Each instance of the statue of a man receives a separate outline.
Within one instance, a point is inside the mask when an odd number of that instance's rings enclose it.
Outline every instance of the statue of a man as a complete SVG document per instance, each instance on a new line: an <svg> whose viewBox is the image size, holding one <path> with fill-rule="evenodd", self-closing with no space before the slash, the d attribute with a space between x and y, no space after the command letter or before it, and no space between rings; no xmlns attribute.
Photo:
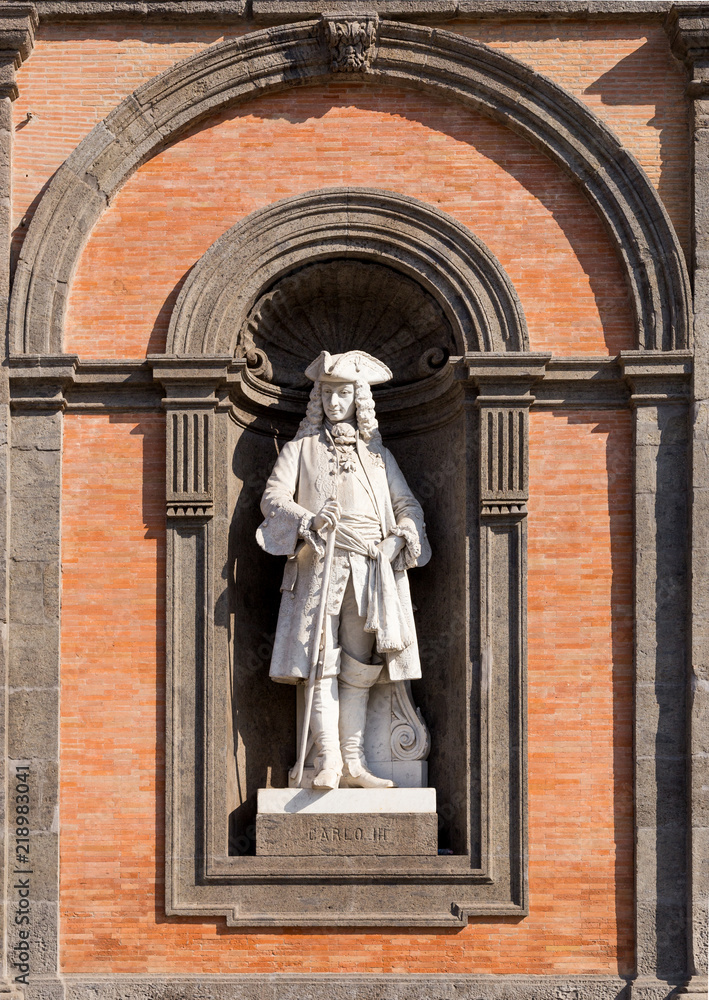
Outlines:
<svg viewBox="0 0 709 1000"><path fill-rule="evenodd" d="M280 683L305 683L308 679L314 642L322 646L319 676L314 685L310 729L316 748L314 788L357 787L391 787L394 783L371 774L364 755L364 736L369 689L379 680L401 681L422 676L406 570L426 564L430 556L422 509L411 492L393 456L381 443L370 385L388 381L393 375L384 364L364 352L350 351L336 356L323 352L305 372L314 383L306 414L295 438L284 446L266 486L261 506L265 519L257 531L257 541L267 553L287 556L270 676ZM335 545L326 595L322 593L325 540L333 530ZM321 599L325 601L322 636L315 636Z"/></svg>

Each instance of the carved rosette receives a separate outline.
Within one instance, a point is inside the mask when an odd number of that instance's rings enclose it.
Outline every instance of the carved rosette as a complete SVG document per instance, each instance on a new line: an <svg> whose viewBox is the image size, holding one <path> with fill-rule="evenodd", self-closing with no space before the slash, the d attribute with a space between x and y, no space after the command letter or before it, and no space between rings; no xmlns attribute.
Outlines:
<svg viewBox="0 0 709 1000"><path fill-rule="evenodd" d="M378 15L370 13L363 16L341 15L324 15L322 20L325 38L330 54L332 72L367 72L373 55L378 25Z"/></svg>

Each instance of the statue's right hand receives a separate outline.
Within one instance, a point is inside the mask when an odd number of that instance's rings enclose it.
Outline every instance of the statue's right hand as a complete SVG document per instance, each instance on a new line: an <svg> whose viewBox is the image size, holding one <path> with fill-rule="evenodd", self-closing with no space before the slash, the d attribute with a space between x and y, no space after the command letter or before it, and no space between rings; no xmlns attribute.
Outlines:
<svg viewBox="0 0 709 1000"><path fill-rule="evenodd" d="M341 516L342 511L339 503L332 498L325 503L318 514L314 515L312 522L312 526L314 530L319 531L326 526L329 530L335 527Z"/></svg>

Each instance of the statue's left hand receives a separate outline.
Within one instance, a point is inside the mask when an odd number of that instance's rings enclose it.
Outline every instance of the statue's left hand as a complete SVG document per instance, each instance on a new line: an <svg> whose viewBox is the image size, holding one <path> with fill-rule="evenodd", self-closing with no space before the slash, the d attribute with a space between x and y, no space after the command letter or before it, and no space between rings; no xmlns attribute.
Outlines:
<svg viewBox="0 0 709 1000"><path fill-rule="evenodd" d="M406 543L402 537L395 535L390 535L378 543L377 547L388 560L392 562L403 548Z"/></svg>

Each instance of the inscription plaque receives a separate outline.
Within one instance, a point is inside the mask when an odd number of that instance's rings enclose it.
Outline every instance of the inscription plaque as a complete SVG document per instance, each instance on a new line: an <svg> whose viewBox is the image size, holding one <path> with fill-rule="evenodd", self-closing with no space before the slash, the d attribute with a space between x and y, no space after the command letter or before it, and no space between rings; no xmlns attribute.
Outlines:
<svg viewBox="0 0 709 1000"><path fill-rule="evenodd" d="M258 814L256 821L256 854L266 856L432 856L437 855L438 823L436 813L352 814L299 814Z"/></svg>

